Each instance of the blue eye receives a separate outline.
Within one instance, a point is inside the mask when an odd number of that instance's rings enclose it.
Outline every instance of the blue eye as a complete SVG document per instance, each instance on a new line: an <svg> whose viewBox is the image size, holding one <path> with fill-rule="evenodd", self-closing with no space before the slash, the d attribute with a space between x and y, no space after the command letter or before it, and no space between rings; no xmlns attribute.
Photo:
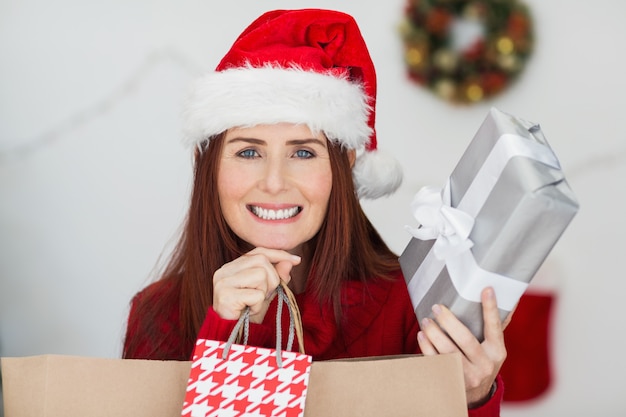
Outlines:
<svg viewBox="0 0 626 417"><path fill-rule="evenodd" d="M296 157L306 159L313 158L314 156L315 155L311 152L307 150L302 149L296 151L295 154Z"/></svg>
<svg viewBox="0 0 626 417"><path fill-rule="evenodd" d="M238 156L245 158L249 158L250 159L258 156L258 153L253 149L246 149L238 153Z"/></svg>

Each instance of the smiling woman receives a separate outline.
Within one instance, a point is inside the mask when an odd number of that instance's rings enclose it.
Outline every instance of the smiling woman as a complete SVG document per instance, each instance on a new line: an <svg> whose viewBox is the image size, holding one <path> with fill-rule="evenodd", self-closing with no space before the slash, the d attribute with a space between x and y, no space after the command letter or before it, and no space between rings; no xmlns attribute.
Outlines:
<svg viewBox="0 0 626 417"><path fill-rule="evenodd" d="M420 331L396 255L388 248L364 213L359 198L376 198L393 192L400 185L401 175L398 164L378 150L375 128L376 81L374 67L354 19L340 12L308 9L268 12L250 25L235 42L216 70L199 79L186 107L186 141L195 147L194 183L188 215L180 239L162 276L133 298L124 349L125 358L190 360L196 338L226 341L242 312L250 310L248 344L273 348L278 330L287 334L290 320L285 315L281 328L276 330L276 288L284 282L293 290L301 315L306 352L316 360L415 353L436 354L460 350L464 355L467 399L473 415L498 415L503 385L497 375L505 355L501 325L494 297L484 294L485 342L481 345L445 307L439 307L440 315Z"/></svg>

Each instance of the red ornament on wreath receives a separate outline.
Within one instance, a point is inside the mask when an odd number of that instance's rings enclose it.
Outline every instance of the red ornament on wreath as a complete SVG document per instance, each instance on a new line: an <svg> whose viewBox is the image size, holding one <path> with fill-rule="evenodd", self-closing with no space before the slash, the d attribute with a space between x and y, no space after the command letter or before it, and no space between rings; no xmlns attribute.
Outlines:
<svg viewBox="0 0 626 417"><path fill-rule="evenodd" d="M522 72L533 48L533 27L528 7L516 0L409 0L406 7L404 22L400 28L405 48L405 60L409 77L417 83L427 88L441 98L454 103L469 104L488 99L506 89Z"/></svg>

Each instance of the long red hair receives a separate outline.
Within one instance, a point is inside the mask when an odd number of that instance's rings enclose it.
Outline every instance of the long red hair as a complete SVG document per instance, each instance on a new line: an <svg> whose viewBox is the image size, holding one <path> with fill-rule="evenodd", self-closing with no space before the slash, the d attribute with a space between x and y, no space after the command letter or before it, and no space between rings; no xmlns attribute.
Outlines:
<svg viewBox="0 0 626 417"><path fill-rule="evenodd" d="M134 302L129 320L124 352L124 357L135 357L136 350L147 338L152 346L161 346L165 350L176 350L176 352L151 352L152 358L189 359L197 336L213 297L212 276L217 269L253 248L234 234L223 217L217 197L217 175L224 134L215 137L196 151L193 189L188 214L181 236L161 277L157 292L154 285L148 287ZM337 144L329 142L329 154L333 180L326 218L317 234L308 244L312 266L307 279L307 291L312 291L321 303L332 303L337 316L341 317L341 284L348 280L368 280L387 276L399 268L397 256L388 248L363 211L355 191L347 151ZM168 331L179 332L177 339L183 342L181 346L167 346L168 335L158 328L159 318L172 311L172 305L178 305L178 324Z"/></svg>

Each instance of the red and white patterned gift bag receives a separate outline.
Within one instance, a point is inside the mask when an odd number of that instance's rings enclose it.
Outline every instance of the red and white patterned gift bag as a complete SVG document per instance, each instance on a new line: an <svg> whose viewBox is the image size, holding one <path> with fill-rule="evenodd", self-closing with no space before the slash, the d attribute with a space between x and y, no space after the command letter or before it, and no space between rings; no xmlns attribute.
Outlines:
<svg viewBox="0 0 626 417"><path fill-rule="evenodd" d="M227 342L199 339L196 344L182 413L182 417L233 417L237 416L254 417L266 416L295 417L303 416L305 401L311 366L311 356L301 353L280 350L280 340L277 341L278 350L235 344L231 340ZM282 290L279 295L279 315L282 305L283 297L287 300ZM243 320L248 325L243 316L233 331L232 340ZM293 334L290 328L289 349L293 340ZM280 315L276 321L280 323ZM290 319L293 324L293 314Z"/></svg>
<svg viewBox="0 0 626 417"><path fill-rule="evenodd" d="M305 398L310 373L311 359L309 355L286 351L282 351L282 368L278 367L275 350L232 344L227 360L221 359L226 343L209 340L198 340L195 351L183 411L183 417L230 416L275 416L294 417L303 415Z"/></svg>

